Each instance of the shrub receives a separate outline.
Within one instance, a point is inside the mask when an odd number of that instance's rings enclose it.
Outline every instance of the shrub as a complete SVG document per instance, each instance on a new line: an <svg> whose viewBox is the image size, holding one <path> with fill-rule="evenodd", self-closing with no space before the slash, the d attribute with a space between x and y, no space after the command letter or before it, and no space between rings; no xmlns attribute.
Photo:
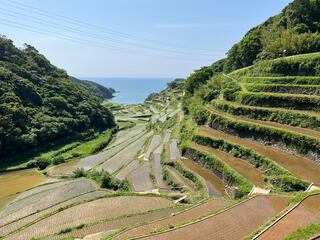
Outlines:
<svg viewBox="0 0 320 240"><path fill-rule="evenodd" d="M59 156L57 157L56 157L52 159L52 163L55 165L57 165L65 162L65 160L63 156Z"/></svg>
<svg viewBox="0 0 320 240"><path fill-rule="evenodd" d="M39 157L35 159L35 165L41 170L45 169L46 167L50 165L50 160L44 157Z"/></svg>

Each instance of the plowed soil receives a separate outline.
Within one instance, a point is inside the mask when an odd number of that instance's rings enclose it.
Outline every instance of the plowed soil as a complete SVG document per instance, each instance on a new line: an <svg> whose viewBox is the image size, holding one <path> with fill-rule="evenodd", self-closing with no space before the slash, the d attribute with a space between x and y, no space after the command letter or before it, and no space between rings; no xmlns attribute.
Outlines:
<svg viewBox="0 0 320 240"><path fill-rule="evenodd" d="M284 217L256 239L263 240L270 240L268 239L276 240L280 240L285 238L298 229L302 229L313 223L319 223L320 219L320 194L318 195L314 195L307 198L300 203L294 210L290 212Z"/></svg>
<svg viewBox="0 0 320 240"><path fill-rule="evenodd" d="M241 239L255 230L272 218L287 206L287 200L291 197L285 196L279 196L269 195L267 196L258 196L241 203L234 207L200 221L166 232L144 237L139 239L157 239L166 240L170 239L174 240L178 239L189 240L234 240Z"/></svg>
<svg viewBox="0 0 320 240"><path fill-rule="evenodd" d="M238 120L255 123L266 126L268 126L281 129L299 133L302 134L318 138L320 138L320 132L311 130L309 129L297 127L295 127L288 125L281 124L274 122L264 121L251 119L243 117L235 116L220 112L212 108L208 107L210 111L211 111L217 114L231 118Z"/></svg>
<svg viewBox="0 0 320 240"><path fill-rule="evenodd" d="M210 136L216 138L220 138L243 146L252 149L258 153L263 155L270 159L297 176L302 179L307 181L312 182L318 185L320 184L320 166L319 166L313 162L302 157L296 156L292 154L270 147L258 143L250 140L241 138L227 134L221 132L210 128L203 127L199 129L199 133L205 135Z"/></svg>
<svg viewBox="0 0 320 240"><path fill-rule="evenodd" d="M212 154L220 159L245 178L256 186L264 188L266 185L263 179L263 174L256 168L246 161L243 160L238 158L233 157L232 155L216 149L205 146L200 145L193 143L193 145L197 148Z"/></svg>
<svg viewBox="0 0 320 240"><path fill-rule="evenodd" d="M220 199L212 199L202 204L180 213L174 216L158 221L145 225L140 226L129 230L119 235L112 239L119 239L136 236L148 233L157 229L160 229L168 226L168 224L176 224L180 223L199 217L208 213L216 211L229 205L232 204L232 201Z"/></svg>

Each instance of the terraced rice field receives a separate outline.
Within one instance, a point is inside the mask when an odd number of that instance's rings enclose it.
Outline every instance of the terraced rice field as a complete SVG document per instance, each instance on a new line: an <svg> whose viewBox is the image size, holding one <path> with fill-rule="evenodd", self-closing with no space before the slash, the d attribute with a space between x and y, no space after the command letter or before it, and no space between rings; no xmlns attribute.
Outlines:
<svg viewBox="0 0 320 240"><path fill-rule="evenodd" d="M197 190L193 183L193 182L186 178L179 172L175 169L170 167L167 167L168 170L176 181L182 186L186 188L191 192L196 192Z"/></svg>
<svg viewBox="0 0 320 240"><path fill-rule="evenodd" d="M149 213L142 214L134 216L126 217L114 220L104 222L92 225L92 226L87 227L64 234L61 234L45 238L45 240L56 240L63 239L67 237L75 237L82 238L89 235L97 234L97 233L120 229L120 228L143 222L145 222L152 221L156 219L173 213L180 209L178 208L171 208L163 210L157 211L156 211ZM100 238L96 238L98 239L100 240Z"/></svg>
<svg viewBox="0 0 320 240"><path fill-rule="evenodd" d="M0 198L0 211L11 202L19 195L17 194L15 194L13 195L1 197Z"/></svg>
<svg viewBox="0 0 320 240"><path fill-rule="evenodd" d="M144 134L140 132L140 134L136 136L129 139L129 140L122 143L114 147L109 149L106 151L81 159L78 161L59 165L59 166L51 168L48 171L50 175L71 175L73 171L77 168L83 168L86 170L92 169L93 168L119 152L120 151L138 139Z"/></svg>
<svg viewBox="0 0 320 240"><path fill-rule="evenodd" d="M224 188L225 186L222 180L217 176L209 170L202 167L197 164L193 161L189 159L182 159L183 164L188 168L199 175L205 180L208 190L210 196L223 196L224 194Z"/></svg>
<svg viewBox="0 0 320 240"><path fill-rule="evenodd" d="M117 135L115 141L111 143L111 144L108 148L108 149L116 146L122 143L127 141L131 138L143 132L145 128L145 124L139 124L135 126L134 127L124 131L120 131Z"/></svg>
<svg viewBox="0 0 320 240"><path fill-rule="evenodd" d="M178 146L178 141L177 139L173 139L171 143L170 144L170 159L173 160L181 157L180 152Z"/></svg>
<svg viewBox="0 0 320 240"><path fill-rule="evenodd" d="M164 240L173 239L196 240L222 240L220 239L229 240L234 240L241 239L271 219L287 206L287 200L291 198L288 196L281 196L269 195L267 196L256 196L222 212L197 222L175 229L166 232L144 237L139 239L159 239Z"/></svg>
<svg viewBox="0 0 320 240"><path fill-rule="evenodd" d="M238 120L250 122L263 125L266 126L277 128L284 130L286 130L299 133L306 135L312 136L313 137L320 138L320 132L304 128L289 126L291 125L278 124L280 123L266 121L256 120L243 117L235 116L220 112L210 107L209 106L210 111L211 111L217 114L231 118Z"/></svg>
<svg viewBox="0 0 320 240"><path fill-rule="evenodd" d="M42 220L18 232L8 236L6 239L21 240L29 239L33 237L37 237L44 236L55 233L63 229L97 221L116 217L128 214L143 212L154 209L159 209L173 206L172 201L160 197L126 196L105 198L78 205L65 210Z"/></svg>
<svg viewBox="0 0 320 240"><path fill-rule="evenodd" d="M116 177L121 180L125 179L128 174L132 171L139 167L139 163L138 160L135 160L130 163L117 174Z"/></svg>
<svg viewBox="0 0 320 240"><path fill-rule="evenodd" d="M130 178L133 184L134 190L137 192L145 192L152 191L154 188L153 184L149 176L150 170L150 162L144 162L142 166L141 166L135 170L130 174Z"/></svg>
<svg viewBox="0 0 320 240"><path fill-rule="evenodd" d="M233 157L232 155L216 149L205 146L199 145L195 143L193 143L194 146L199 149L207 152L212 154L220 159L241 175L247 179L256 186L263 188L267 187L263 179L263 174L256 168L246 161L238 158Z"/></svg>
<svg viewBox="0 0 320 240"><path fill-rule="evenodd" d="M0 224L4 224L31 214L54 205L72 198L85 193L96 190L96 189L90 181L86 180L82 180L80 181L68 182L63 186L56 189L51 190L50 189L46 195L34 200L35 201L27 206L24 206L18 210L12 213L7 216L0 219ZM7 213L7 209L10 209L10 205L9 207L2 212Z"/></svg>
<svg viewBox="0 0 320 240"><path fill-rule="evenodd" d="M160 144L161 140L161 136L159 135L154 135L150 144L147 151L145 157L144 157L147 161L150 157L150 155L153 150Z"/></svg>
<svg viewBox="0 0 320 240"><path fill-rule="evenodd" d="M69 200L45 209L41 211L26 217L20 219L20 220L12 222L12 223L0 227L0 236L5 235L33 221L34 221L44 215L47 214L51 213L57 210L62 207L79 202L95 198L96 197L103 196L109 194L111 194L107 191L95 191L89 193L83 194L77 197L75 197Z"/></svg>
<svg viewBox="0 0 320 240"><path fill-rule="evenodd" d="M100 171L103 169L109 172L110 173L112 173L116 171L133 160L136 155L142 147L145 142L152 134L152 132L151 132L139 137L136 141L131 144L109 159L105 162L97 167L96 170Z"/></svg>
<svg viewBox="0 0 320 240"><path fill-rule="evenodd" d="M313 223L320 223L320 194L316 195L310 196L301 202L296 208L291 211L286 215L279 221L272 226L256 239L263 240L263 239L267 240L271 239L275 240L279 240L283 239L288 236L293 232L298 229L302 229Z"/></svg>
<svg viewBox="0 0 320 240"><path fill-rule="evenodd" d="M265 156L278 164L289 171L302 179L307 181L312 182L318 185L320 184L320 167L313 162L302 157L296 156L292 154L270 147L258 143L250 140L241 138L227 134L221 132L210 128L200 128L198 133L216 138L221 138L234 143L250 148L255 151Z"/></svg>
<svg viewBox="0 0 320 240"><path fill-rule="evenodd" d="M17 171L9 173L1 174L0 175L0 197L6 196L12 194L19 192L21 192L25 190L46 182L47 178L43 175L34 169L29 169L27 170Z"/></svg>
<svg viewBox="0 0 320 240"><path fill-rule="evenodd" d="M166 227L170 224L176 225L201 216L218 210L232 204L233 202L228 200L220 199L213 199L206 202L186 210L175 215L176 216L171 216L162 220L157 221L144 225L133 228L111 239L121 239L125 238L132 237L148 233L152 231ZM185 238L180 238L183 239Z"/></svg>

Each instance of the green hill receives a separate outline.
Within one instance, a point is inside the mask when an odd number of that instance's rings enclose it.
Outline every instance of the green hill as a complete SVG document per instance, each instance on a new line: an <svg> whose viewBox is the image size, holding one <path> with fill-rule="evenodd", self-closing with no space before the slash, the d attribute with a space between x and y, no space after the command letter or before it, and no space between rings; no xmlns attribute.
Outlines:
<svg viewBox="0 0 320 240"><path fill-rule="evenodd" d="M113 97L113 93L115 93L115 90L111 88L107 88L103 86L92 81L85 80L81 80L74 77L69 77L70 80L75 83L87 90L92 94L97 97L103 100L107 99L111 99Z"/></svg>
<svg viewBox="0 0 320 240"><path fill-rule="evenodd" d="M101 100L93 96L87 91L70 81L69 77L65 71L54 66L32 46L26 44L23 49L19 49L13 45L12 41L2 36L0 39L0 156L4 156L39 146L69 135L92 128L110 128L114 126L114 120L110 111L101 105Z"/></svg>

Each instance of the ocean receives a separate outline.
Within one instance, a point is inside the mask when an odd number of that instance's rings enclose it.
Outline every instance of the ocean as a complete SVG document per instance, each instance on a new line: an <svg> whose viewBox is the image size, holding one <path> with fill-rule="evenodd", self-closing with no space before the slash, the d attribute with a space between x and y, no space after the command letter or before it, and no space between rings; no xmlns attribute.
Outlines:
<svg viewBox="0 0 320 240"><path fill-rule="evenodd" d="M109 101L122 104L130 104L143 103L149 94L153 92L159 92L163 90L168 86L165 84L174 80L174 78L108 78L95 78L87 77L85 78L80 78L80 79L93 81L106 87L115 89L117 92L113 95L116 96Z"/></svg>

